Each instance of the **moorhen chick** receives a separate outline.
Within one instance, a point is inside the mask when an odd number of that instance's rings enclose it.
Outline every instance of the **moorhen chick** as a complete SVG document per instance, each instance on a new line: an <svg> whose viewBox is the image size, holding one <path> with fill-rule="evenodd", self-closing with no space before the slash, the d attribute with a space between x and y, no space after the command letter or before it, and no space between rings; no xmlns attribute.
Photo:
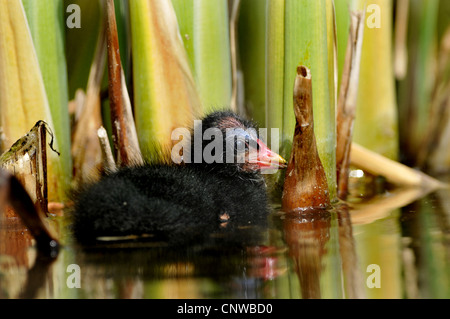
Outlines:
<svg viewBox="0 0 450 319"><path fill-rule="evenodd" d="M254 225L265 225L269 211L264 180L260 170L285 167L285 160L271 150L257 137L255 124L240 117L229 111L217 111L202 119L201 124L191 131L191 139L182 164L168 163L149 163L139 166L122 168L118 171L104 176L97 182L84 188L76 197L73 215L73 228L75 237L81 242L93 242L100 237L152 234L171 244L181 245L211 238L211 234L219 233L224 229L244 229ZM210 131L222 133L222 153L219 147L211 151L211 142L218 142L214 138L202 139L199 148L194 131L201 132L203 136ZM199 150L201 155L209 154L216 160L203 156L197 157Z"/></svg>

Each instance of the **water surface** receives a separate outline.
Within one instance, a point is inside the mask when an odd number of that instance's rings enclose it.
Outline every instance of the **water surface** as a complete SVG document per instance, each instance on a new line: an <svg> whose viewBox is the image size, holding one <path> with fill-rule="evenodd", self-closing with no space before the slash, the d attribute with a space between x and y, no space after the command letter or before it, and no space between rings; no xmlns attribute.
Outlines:
<svg viewBox="0 0 450 319"><path fill-rule="evenodd" d="M53 217L51 223L61 234L63 246L56 258L43 257L36 251L29 233L17 218L3 216L0 226L0 298L450 298L450 190L441 190L424 196L419 189L384 192L368 200L354 200L350 208L340 204L331 211L296 214L284 214L274 205L268 229L242 229L252 239L242 245L201 245L185 248L173 248L153 239L106 242L93 247L81 247L74 243L67 229L71 221L66 217ZM77 264L80 270L80 288L71 288L73 268Z"/></svg>

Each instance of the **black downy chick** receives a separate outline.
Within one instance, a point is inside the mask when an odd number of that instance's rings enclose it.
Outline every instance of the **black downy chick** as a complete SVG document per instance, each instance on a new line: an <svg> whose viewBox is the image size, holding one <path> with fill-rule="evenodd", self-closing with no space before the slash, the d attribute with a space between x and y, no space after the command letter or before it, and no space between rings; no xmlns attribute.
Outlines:
<svg viewBox="0 0 450 319"><path fill-rule="evenodd" d="M105 176L98 182L85 188L77 197L75 202L73 228L75 236L80 242L91 243L100 237L152 234L173 245L186 245L211 239L213 234L266 224L268 212L269 212L265 184L260 171L269 168L280 168L285 166L285 161L277 154L273 152L256 136L256 125L228 111L213 112L201 121L201 131L198 126L191 134L190 146L183 156L185 164L146 164L141 166L123 168L116 172ZM211 150L211 136L218 132L223 136L222 141L212 140L223 145L222 151L218 148ZM200 139L193 132L201 132ZM209 140L201 137L208 136ZM198 159L195 154L200 154Z"/></svg>

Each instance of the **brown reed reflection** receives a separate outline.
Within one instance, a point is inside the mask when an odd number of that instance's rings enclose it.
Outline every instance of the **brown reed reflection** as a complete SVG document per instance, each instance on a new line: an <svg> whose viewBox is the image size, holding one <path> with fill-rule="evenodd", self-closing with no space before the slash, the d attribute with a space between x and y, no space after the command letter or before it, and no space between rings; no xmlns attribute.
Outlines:
<svg viewBox="0 0 450 319"><path fill-rule="evenodd" d="M342 262L342 268L344 279L344 284L346 297L350 299L360 299L365 298L364 280L358 266L358 261L353 233L351 218L348 206L342 205L337 208L339 231L339 249Z"/></svg>
<svg viewBox="0 0 450 319"><path fill-rule="evenodd" d="M330 235L330 224L331 216L329 212L322 210L307 210L309 211L294 212L288 213L284 216L283 225L285 241L289 250L289 254L294 262L295 268L300 284L302 297L305 299L314 299L321 298L320 277L322 269L322 258L326 252L325 246L329 239Z"/></svg>
<svg viewBox="0 0 450 319"><path fill-rule="evenodd" d="M338 242L339 248L338 257L341 261L344 286L344 295L346 298L355 299L365 298L364 285L364 281L361 273L358 267L358 262L352 230L351 220L349 210L347 206L341 205L331 212L323 210L310 210L298 212L285 213L283 221L284 237L289 250L289 254L294 263L295 271L299 280L302 298L309 299L315 299L322 298L324 294L324 284L321 285L321 277L323 273L325 262L325 257L330 253L327 248L330 240L331 222L333 217L332 214L337 214L338 228Z"/></svg>

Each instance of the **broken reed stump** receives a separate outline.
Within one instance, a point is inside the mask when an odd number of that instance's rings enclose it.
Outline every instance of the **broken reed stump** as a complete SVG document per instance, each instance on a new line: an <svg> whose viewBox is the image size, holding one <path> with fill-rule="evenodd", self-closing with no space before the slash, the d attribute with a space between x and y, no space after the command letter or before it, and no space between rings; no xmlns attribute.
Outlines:
<svg viewBox="0 0 450 319"><path fill-rule="evenodd" d="M102 126L97 130L97 134L101 148L102 154L102 167L104 172L106 172L110 173L114 172L118 169L117 168L112 152L109 142L107 133L106 129Z"/></svg>
<svg viewBox="0 0 450 319"><path fill-rule="evenodd" d="M46 134L48 133L51 137L49 145L53 152L57 152L53 147L53 134L44 121L38 121L34 127L28 133L13 144L10 149L0 156L0 189L1 197L4 202L0 203L1 207L5 208L5 204L9 204L13 209L14 213L19 216L23 223L30 231L37 243L38 249L53 256L57 252L58 244L57 237L47 225L45 222L45 218L48 213L47 169L47 154L46 149L47 143Z"/></svg>
<svg viewBox="0 0 450 319"><path fill-rule="evenodd" d="M9 150L3 153L0 157L0 167L9 172L17 178L25 188L35 204L46 215L48 214L47 165L46 134L49 133L51 138L50 143L51 149L56 152L53 148L53 134L44 121L38 121L35 125L29 132L14 143Z"/></svg>
<svg viewBox="0 0 450 319"><path fill-rule="evenodd" d="M314 130L312 90L311 73L307 67L299 66L297 69L297 74L294 86L294 111L296 119L296 123L291 153L286 174L282 198L282 209L287 212L296 210L315 209L323 209L330 205L330 201L327 181L323 166L320 160L315 139Z"/></svg>

